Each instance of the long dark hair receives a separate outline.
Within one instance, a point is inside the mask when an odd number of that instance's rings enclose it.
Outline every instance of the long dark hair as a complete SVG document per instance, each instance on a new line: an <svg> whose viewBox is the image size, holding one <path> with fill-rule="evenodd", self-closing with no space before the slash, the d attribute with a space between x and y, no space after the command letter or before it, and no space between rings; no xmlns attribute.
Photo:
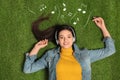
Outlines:
<svg viewBox="0 0 120 80"><path fill-rule="evenodd" d="M48 41L50 41L54 43L56 43L55 36L56 31L57 31L58 35L60 31L66 29L70 31L72 32L70 33L72 33L75 38L75 34L74 36L75 32L73 31L74 29L72 26L64 24L60 25L62 24L56 24L50 27L45 30L40 30L39 26L41 22L46 21L44 20L49 20L49 16L43 17L44 16L40 16L37 20L32 23L32 31L35 37L38 41L46 39L48 39ZM71 29L72 29L73 30L71 30Z"/></svg>

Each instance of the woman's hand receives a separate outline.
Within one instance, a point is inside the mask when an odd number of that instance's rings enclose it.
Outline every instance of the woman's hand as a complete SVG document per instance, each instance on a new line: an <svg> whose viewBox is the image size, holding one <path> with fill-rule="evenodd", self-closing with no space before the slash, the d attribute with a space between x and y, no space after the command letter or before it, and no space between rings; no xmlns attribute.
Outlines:
<svg viewBox="0 0 120 80"><path fill-rule="evenodd" d="M35 55L37 54L40 49L46 47L48 44L48 40L46 39L44 40L42 40L36 43L34 47L29 54L30 56Z"/></svg>
<svg viewBox="0 0 120 80"><path fill-rule="evenodd" d="M97 26L101 29L105 29L106 28L103 18L99 17L93 17L93 20Z"/></svg>
<svg viewBox="0 0 120 80"><path fill-rule="evenodd" d="M102 32L104 37L111 37L110 34L107 29L104 22L103 18L99 17L93 17L93 20L97 26L101 29Z"/></svg>
<svg viewBox="0 0 120 80"><path fill-rule="evenodd" d="M35 44L35 48L40 49L46 47L48 44L48 40L46 39L44 40L42 40Z"/></svg>

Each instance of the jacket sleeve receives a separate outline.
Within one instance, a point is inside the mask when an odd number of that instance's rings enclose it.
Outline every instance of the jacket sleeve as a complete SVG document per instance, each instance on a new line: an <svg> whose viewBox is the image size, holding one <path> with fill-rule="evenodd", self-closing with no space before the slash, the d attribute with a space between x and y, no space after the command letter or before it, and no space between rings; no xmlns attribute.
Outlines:
<svg viewBox="0 0 120 80"><path fill-rule="evenodd" d="M36 61L37 55L29 56L27 52L26 57L23 68L23 72L26 73L32 73L45 68L47 67L47 60L46 62L47 53L44 54L41 58Z"/></svg>
<svg viewBox="0 0 120 80"><path fill-rule="evenodd" d="M103 42L105 42L105 47L100 49L92 50L88 50L88 53L90 57L91 63L104 58L109 56L113 54L114 52L115 54L116 49L115 51L115 47L113 39L111 37L107 37L105 38L104 38Z"/></svg>

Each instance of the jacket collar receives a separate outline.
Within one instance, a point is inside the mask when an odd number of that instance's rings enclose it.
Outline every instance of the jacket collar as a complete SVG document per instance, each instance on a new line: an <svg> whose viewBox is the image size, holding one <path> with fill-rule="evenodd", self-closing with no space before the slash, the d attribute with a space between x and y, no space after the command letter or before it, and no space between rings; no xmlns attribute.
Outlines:
<svg viewBox="0 0 120 80"><path fill-rule="evenodd" d="M73 45L74 53L79 53L80 51L79 47L74 43Z"/></svg>

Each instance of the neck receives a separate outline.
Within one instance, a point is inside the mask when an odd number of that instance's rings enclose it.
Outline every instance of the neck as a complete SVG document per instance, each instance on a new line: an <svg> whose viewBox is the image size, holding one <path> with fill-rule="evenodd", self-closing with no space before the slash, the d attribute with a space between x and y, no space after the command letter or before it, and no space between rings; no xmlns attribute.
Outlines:
<svg viewBox="0 0 120 80"><path fill-rule="evenodd" d="M73 50L71 46L70 48L61 48L61 54L64 55L68 55L68 56L73 54Z"/></svg>

